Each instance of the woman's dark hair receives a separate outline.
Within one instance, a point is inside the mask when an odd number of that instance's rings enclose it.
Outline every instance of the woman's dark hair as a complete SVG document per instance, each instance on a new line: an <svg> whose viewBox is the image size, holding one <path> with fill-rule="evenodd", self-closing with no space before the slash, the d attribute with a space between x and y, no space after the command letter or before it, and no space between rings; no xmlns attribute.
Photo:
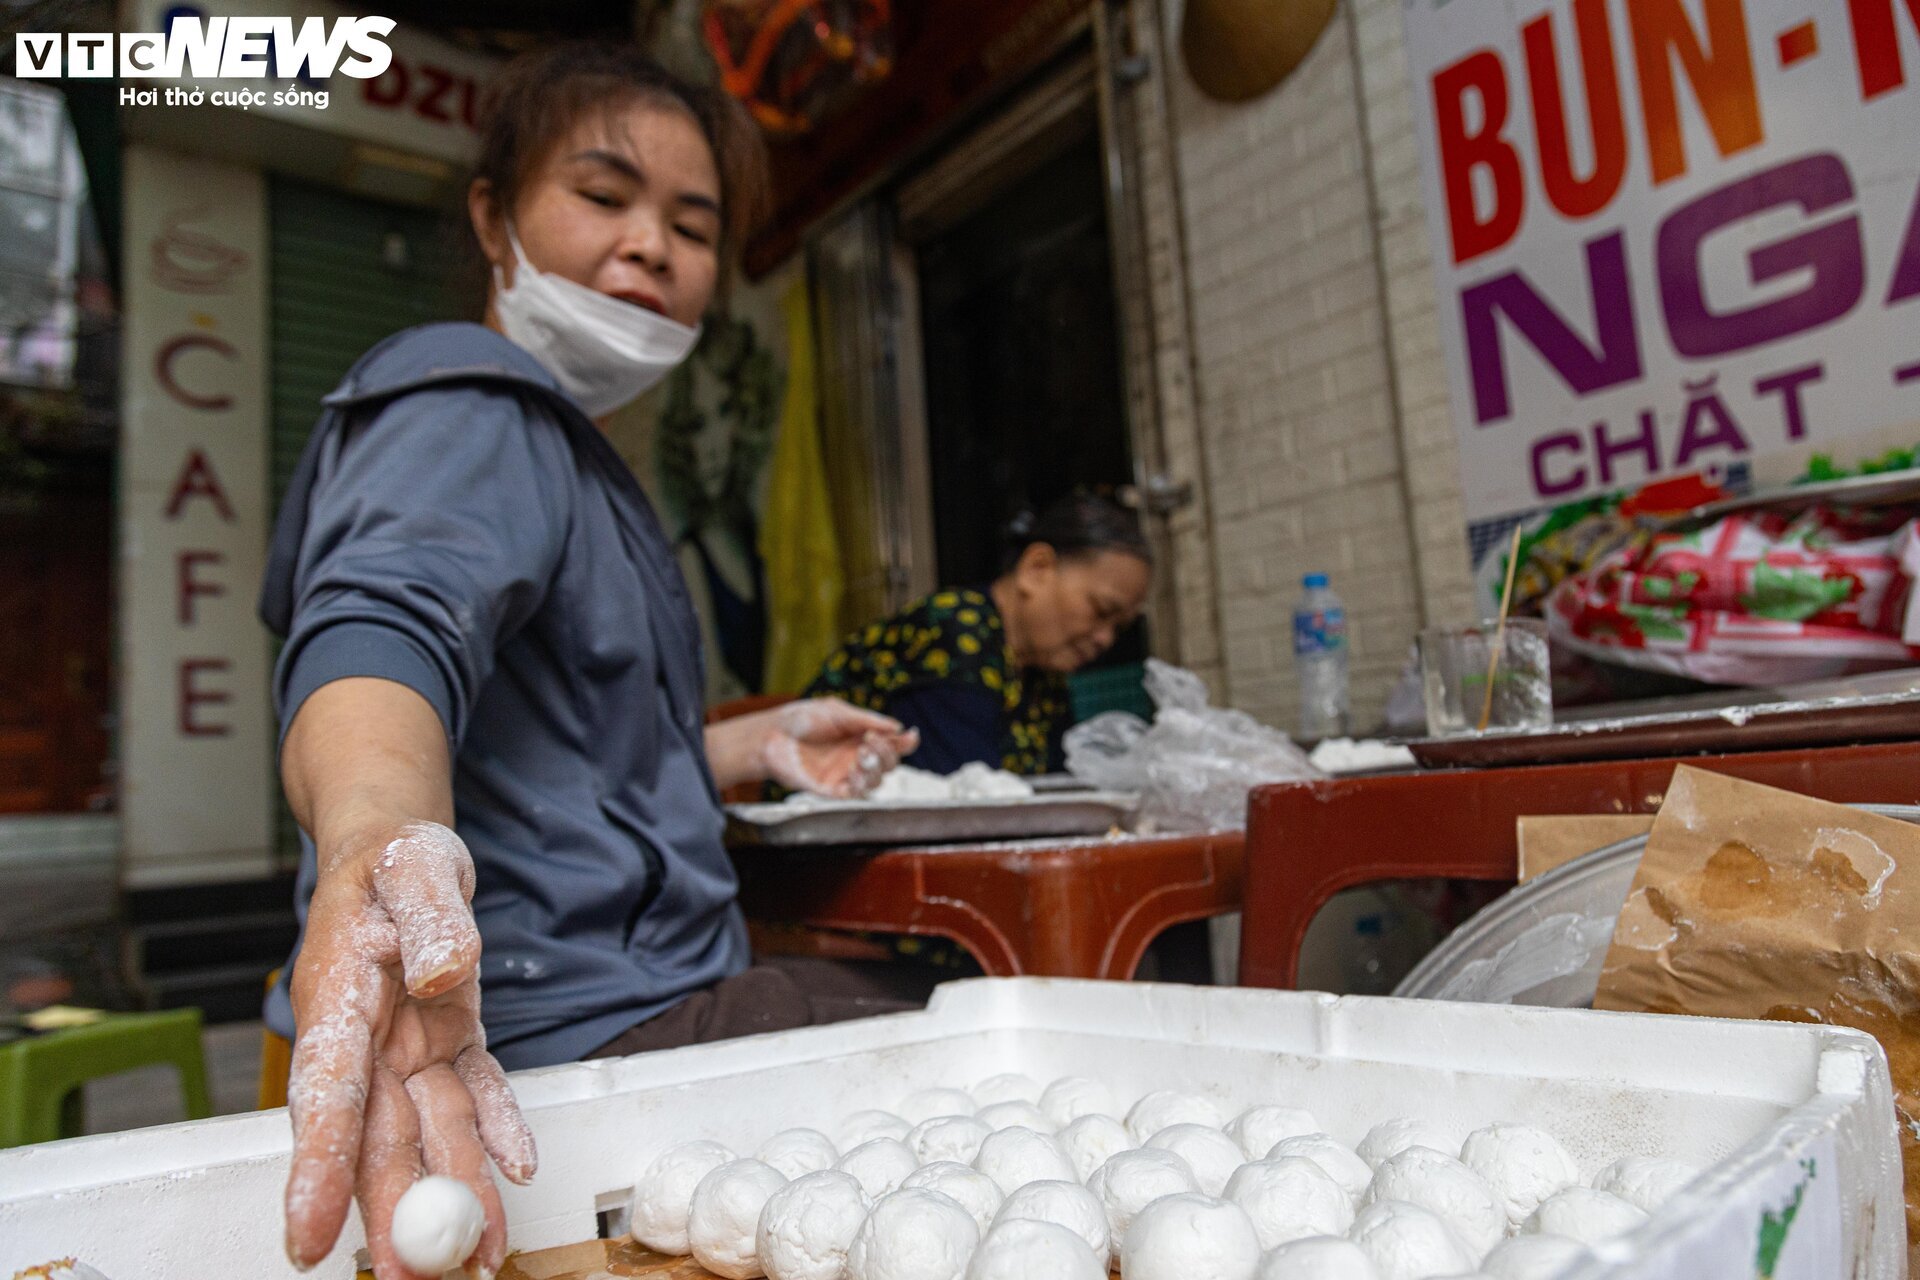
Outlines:
<svg viewBox="0 0 1920 1280"><path fill-rule="evenodd" d="M1027 510L1009 524L1004 568L1011 569L1029 546L1045 543L1061 558L1075 558L1111 551L1132 555L1151 566L1152 554L1136 512L1112 498L1090 490L1077 490L1047 505L1037 516Z"/></svg>
<svg viewBox="0 0 1920 1280"><path fill-rule="evenodd" d="M516 58L489 87L491 97L481 122L482 146L473 176L489 182L497 210L512 212L525 183L550 150L587 113L608 111L638 100L685 112L699 126L713 153L721 182L722 210L728 243L738 243L757 223L767 205L769 185L764 141L742 107L722 90L692 84L668 72L635 46L576 41L542 48Z"/></svg>

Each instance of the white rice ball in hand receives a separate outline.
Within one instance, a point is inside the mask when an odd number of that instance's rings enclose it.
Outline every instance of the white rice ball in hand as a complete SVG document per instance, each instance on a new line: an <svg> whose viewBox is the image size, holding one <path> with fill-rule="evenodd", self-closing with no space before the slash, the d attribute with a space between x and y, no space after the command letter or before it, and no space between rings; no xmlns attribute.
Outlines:
<svg viewBox="0 0 1920 1280"><path fill-rule="evenodd" d="M1432 1277L1471 1272L1478 1258L1443 1219L1420 1206L1398 1201L1381 1201L1361 1209L1348 1235L1368 1256L1384 1280L1427 1280Z"/></svg>
<svg viewBox="0 0 1920 1280"><path fill-rule="evenodd" d="M1178 1154L1161 1149L1141 1148L1116 1154L1101 1166L1087 1182L1089 1190L1100 1197L1108 1219L1110 1239L1123 1243L1134 1217L1150 1203L1165 1196L1199 1190L1191 1168Z"/></svg>
<svg viewBox="0 0 1920 1280"><path fill-rule="evenodd" d="M733 1152L718 1143L700 1140L679 1145L657 1156L636 1182L629 1208L629 1227L634 1238L651 1250L681 1257L689 1253L688 1220L693 1190L709 1172L735 1159Z"/></svg>
<svg viewBox="0 0 1920 1280"><path fill-rule="evenodd" d="M966 1273L966 1280L1107 1280L1108 1272L1081 1238L1058 1224L1019 1218L999 1225L989 1232L978 1247Z"/></svg>
<svg viewBox="0 0 1920 1280"><path fill-rule="evenodd" d="M1582 1187L1571 1187L1557 1193L1543 1202L1521 1227L1523 1233L1560 1235L1588 1245L1596 1245L1628 1233L1647 1220L1647 1212L1608 1192Z"/></svg>
<svg viewBox="0 0 1920 1280"><path fill-rule="evenodd" d="M948 1196L969 1212L984 1236L1004 1201L1004 1193L992 1179L967 1165L951 1161L940 1161L925 1165L907 1178L902 1184L903 1189L922 1189L935 1191Z"/></svg>
<svg viewBox="0 0 1920 1280"><path fill-rule="evenodd" d="M1117 1108L1118 1102L1111 1089L1103 1083L1085 1077L1069 1076L1052 1081L1042 1093L1038 1105L1058 1130L1085 1116L1110 1114Z"/></svg>
<svg viewBox="0 0 1920 1280"><path fill-rule="evenodd" d="M1244 1161L1238 1143L1219 1130L1202 1125L1189 1123L1173 1125L1154 1134L1145 1145L1149 1148L1173 1151L1187 1161L1193 1172L1201 1193L1218 1198L1222 1194L1228 1181Z"/></svg>
<svg viewBox="0 0 1920 1280"><path fill-rule="evenodd" d="M1241 1166L1226 1183L1225 1198L1239 1205L1251 1220L1264 1251L1303 1238L1344 1235L1355 1219L1353 1201L1344 1189L1312 1161L1298 1157L1284 1157L1278 1160L1255 1162Z"/></svg>
<svg viewBox="0 0 1920 1280"><path fill-rule="evenodd" d="M754 1157L791 1179L810 1173L831 1169L839 1158L840 1152L825 1134L811 1128L795 1128L776 1134L760 1146Z"/></svg>
<svg viewBox="0 0 1920 1280"><path fill-rule="evenodd" d="M1350 1241L1340 1237L1318 1236L1301 1239L1280 1246L1265 1255L1255 1280L1380 1280L1380 1274L1366 1253Z"/></svg>
<svg viewBox="0 0 1920 1280"><path fill-rule="evenodd" d="M1035 1104L1023 1101L1011 1100L982 1107L976 1114L976 1118L993 1130L1021 1127L1045 1134L1053 1134L1059 1126Z"/></svg>
<svg viewBox="0 0 1920 1280"><path fill-rule="evenodd" d="M896 1109L900 1117L916 1125L932 1118L942 1116L972 1116L979 1106L967 1091L951 1088L930 1088L921 1090L903 1099Z"/></svg>
<svg viewBox="0 0 1920 1280"><path fill-rule="evenodd" d="M414 1272L436 1277L465 1262L477 1246L485 1226L485 1212L476 1194L463 1182L448 1176L430 1175L417 1180L396 1203L390 1225L389 1240L396 1255Z"/></svg>
<svg viewBox="0 0 1920 1280"><path fill-rule="evenodd" d="M854 1113L843 1120L837 1129L836 1144L842 1152L849 1151L875 1138L886 1137L905 1140L914 1126L902 1117L890 1112L870 1109Z"/></svg>
<svg viewBox="0 0 1920 1280"><path fill-rule="evenodd" d="M979 1082L970 1092L978 1108L983 1109L988 1106L1007 1101L1019 1101L1037 1105L1043 1091L1040 1082L1022 1073L1013 1072L996 1075Z"/></svg>
<svg viewBox="0 0 1920 1280"><path fill-rule="evenodd" d="M1073 1164L1059 1144L1051 1137L1024 1127L1013 1127L996 1131L984 1139L972 1167L992 1178L1007 1195L1030 1182L1046 1180L1076 1180Z"/></svg>
<svg viewBox="0 0 1920 1280"><path fill-rule="evenodd" d="M1697 1167L1674 1160L1656 1157L1626 1157L1616 1161L1595 1177L1593 1188L1614 1194L1650 1215L1656 1213L1671 1198L1700 1175Z"/></svg>
<svg viewBox="0 0 1920 1280"><path fill-rule="evenodd" d="M1320 1126L1310 1113L1300 1109L1269 1105L1259 1105L1246 1110L1226 1125L1224 1132L1239 1144L1246 1159L1252 1161L1262 1160L1276 1143L1286 1138L1322 1132Z"/></svg>
<svg viewBox="0 0 1920 1280"><path fill-rule="evenodd" d="M857 1233L847 1255L846 1280L961 1280L980 1238L974 1219L961 1205L941 1193L919 1188L898 1190L879 1200Z"/></svg>
<svg viewBox="0 0 1920 1280"><path fill-rule="evenodd" d="M949 1160L970 1164L977 1154L981 1144L992 1131L991 1127L971 1115L946 1115L929 1119L916 1126L907 1136L906 1142L923 1164Z"/></svg>
<svg viewBox="0 0 1920 1280"><path fill-rule="evenodd" d="M1109 1158L1136 1145L1124 1126L1111 1116L1095 1114L1080 1117L1069 1124L1056 1135L1056 1139L1072 1161L1079 1180L1085 1182Z"/></svg>
<svg viewBox="0 0 1920 1280"><path fill-rule="evenodd" d="M1458 1155L1461 1144L1458 1136L1431 1122L1411 1117L1400 1117L1381 1122L1373 1127L1355 1148L1356 1153L1370 1166L1376 1169L1386 1160L1413 1146L1424 1146L1450 1156Z"/></svg>
<svg viewBox="0 0 1920 1280"><path fill-rule="evenodd" d="M1080 1183L1072 1181L1038 1181L1026 1185L1008 1195L995 1217L995 1224L1018 1220L1030 1220L1050 1222L1072 1231L1084 1241L1104 1269L1112 1256L1110 1230L1102 1200Z"/></svg>
<svg viewBox="0 0 1920 1280"><path fill-rule="evenodd" d="M855 1177L869 1197L876 1200L898 1189L907 1177L918 1169L920 1162L913 1152L904 1142L892 1137L879 1137L871 1140L849 1151L838 1160L834 1167Z"/></svg>
<svg viewBox="0 0 1920 1280"><path fill-rule="evenodd" d="M1127 1114L1125 1122L1136 1142L1143 1144L1156 1133L1175 1124L1193 1123L1219 1129L1225 1120L1216 1104L1201 1096L1174 1090L1160 1090L1148 1094L1137 1101Z"/></svg>
<svg viewBox="0 0 1920 1280"><path fill-rule="evenodd" d="M1373 1169L1350 1148L1328 1135L1322 1133L1282 1139L1266 1155L1268 1161L1296 1157L1310 1160L1319 1166L1356 1201L1366 1192L1373 1176Z"/></svg>
<svg viewBox="0 0 1920 1280"><path fill-rule="evenodd" d="M703 1268L727 1280L749 1280L764 1272L757 1255L758 1225L766 1202L788 1181L784 1176L758 1160L746 1159L723 1164L703 1177L693 1192L688 1219L688 1241L692 1255Z"/></svg>
<svg viewBox="0 0 1920 1280"><path fill-rule="evenodd" d="M848 1174L833 1169L802 1175L774 1192L763 1207L756 1234L757 1259L771 1280L839 1280L844 1272L847 1252L869 1209L869 1201L858 1181Z"/></svg>
<svg viewBox="0 0 1920 1280"><path fill-rule="evenodd" d="M1475 1131L1467 1137L1460 1149L1460 1161L1486 1181L1501 1201L1510 1226L1519 1226L1539 1207L1540 1203L1557 1192L1580 1183L1579 1170L1570 1154L1552 1134L1533 1126L1497 1122Z"/></svg>
<svg viewBox="0 0 1920 1280"><path fill-rule="evenodd" d="M1430 1148L1415 1146L1381 1163L1365 1198L1365 1204L1399 1200L1426 1208L1447 1222L1480 1259L1506 1235L1508 1224L1504 1206L1486 1182L1461 1162Z"/></svg>
<svg viewBox="0 0 1920 1280"><path fill-rule="evenodd" d="M1127 1280L1251 1280L1262 1259L1258 1241L1251 1223L1238 1205L1197 1193L1181 1193L1159 1198L1143 1208L1133 1219L1122 1244L1121 1274Z"/></svg>
<svg viewBox="0 0 1920 1280"><path fill-rule="evenodd" d="M1562 1236L1533 1234L1510 1237L1495 1247L1481 1263L1484 1272L1497 1280L1554 1280L1575 1263L1590 1257L1590 1251L1580 1242Z"/></svg>

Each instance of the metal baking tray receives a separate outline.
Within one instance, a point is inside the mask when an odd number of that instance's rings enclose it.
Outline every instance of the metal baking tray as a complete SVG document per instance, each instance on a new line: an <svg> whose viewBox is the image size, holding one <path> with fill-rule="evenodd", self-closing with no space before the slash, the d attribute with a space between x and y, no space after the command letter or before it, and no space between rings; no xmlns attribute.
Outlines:
<svg viewBox="0 0 1920 1280"><path fill-rule="evenodd" d="M960 800L891 804L862 801L826 801L810 804L752 803L727 805L729 846L771 846L890 845L963 842L996 839L1100 834L1128 824L1138 806L1138 795L1118 792L1077 791L998 800Z"/></svg>

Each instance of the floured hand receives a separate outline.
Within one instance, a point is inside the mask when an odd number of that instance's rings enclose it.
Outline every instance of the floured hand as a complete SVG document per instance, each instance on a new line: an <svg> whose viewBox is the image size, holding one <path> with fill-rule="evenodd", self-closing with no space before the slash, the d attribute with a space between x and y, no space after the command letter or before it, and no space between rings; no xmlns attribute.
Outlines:
<svg viewBox="0 0 1920 1280"><path fill-rule="evenodd" d="M865 796L905 756L918 749L919 735L891 718L862 710L836 698L813 698L726 720L707 727L706 742L710 764L721 789L743 782L772 780L790 789L840 798Z"/></svg>

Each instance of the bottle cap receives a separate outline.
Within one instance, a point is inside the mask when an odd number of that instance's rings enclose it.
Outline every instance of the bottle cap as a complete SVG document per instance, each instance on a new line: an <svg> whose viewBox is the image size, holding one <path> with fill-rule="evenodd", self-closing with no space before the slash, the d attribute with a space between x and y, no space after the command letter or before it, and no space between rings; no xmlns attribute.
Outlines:
<svg viewBox="0 0 1920 1280"><path fill-rule="evenodd" d="M1329 578L1325 573L1316 572L1303 575L1303 586L1308 589L1321 589L1329 586Z"/></svg>

